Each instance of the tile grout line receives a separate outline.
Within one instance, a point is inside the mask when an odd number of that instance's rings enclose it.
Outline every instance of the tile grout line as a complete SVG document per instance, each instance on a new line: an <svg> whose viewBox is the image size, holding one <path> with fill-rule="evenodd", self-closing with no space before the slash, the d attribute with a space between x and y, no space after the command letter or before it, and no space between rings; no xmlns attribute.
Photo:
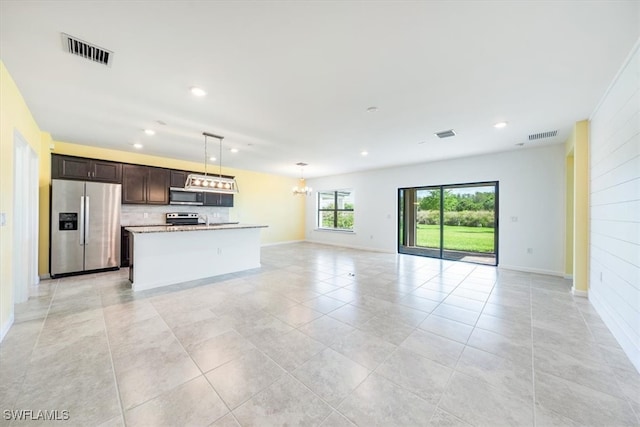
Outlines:
<svg viewBox="0 0 640 427"><path fill-rule="evenodd" d="M364 383L377 369L388 360L397 352L403 342L412 334L419 329L419 325L431 315L434 310L442 303L443 299L436 305L432 311L428 313L426 317L417 325L413 327L412 331L405 338L401 343L397 345L392 343L396 348L381 362L377 365L375 369L371 370L371 372L351 391L353 392ZM419 399L426 402L426 403L431 404L420 396L393 381L382 375L375 373L386 380L405 391L413 395ZM475 268L475 266L465 277L465 278L460 281L451 291L447 293L447 297L468 277ZM443 273L438 273L434 275L434 276L427 280L421 285L414 289L414 290L419 288L426 283ZM339 406L350 396L348 395L339 402L337 406ZM418 354L418 356L430 361L437 363L439 363L423 356ZM351 421L346 415L340 412L338 408L334 409L339 412L343 416ZM355 330L366 333L367 332L360 329L354 326ZM438 404L436 404L434 412L431 418L433 417L438 408ZM350 303L347 303L357 308L362 309L362 308L354 305ZM378 337L384 341L389 342L379 337ZM410 326L406 322L405 325ZM462 353L458 356L458 360ZM410 294L411 292L405 295L405 296ZM338 320L337 318L333 320ZM451 369L454 371L456 369ZM436 335L440 336L437 333ZM350 358L347 359L351 360ZM457 366L457 360L456 363ZM373 297L376 298L378 297ZM367 311L369 310L364 310ZM422 310L417 310L420 311ZM343 323L345 322L340 322ZM400 322L403 323L405 322ZM454 341L456 340L451 340ZM450 382L450 377L449 380ZM445 387L446 389L446 384ZM444 394L444 389L443 392Z"/></svg>
<svg viewBox="0 0 640 427"><path fill-rule="evenodd" d="M185 353L200 372L200 376L204 378L223 404L228 409L228 413L213 421L211 425L228 414L231 414L235 421L240 424L226 402L211 383L198 363L194 360L192 356L186 349L182 343L175 334L173 330L166 321L151 299L149 302L169 331L180 347ZM198 375L185 381L167 390L162 393L147 400L134 407L140 406L144 404L168 393L185 384L198 378ZM235 329L231 328L234 332Z"/></svg>
<svg viewBox="0 0 640 427"><path fill-rule="evenodd" d="M15 400L12 405L15 410L15 406L23 392L23 386L31 367L31 361L34 352L39 342L52 306L55 297L57 293L58 287L60 283L60 279L55 279L56 281L55 288L47 309L46 313L42 320L42 324L38 333L38 335L29 354L29 361L26 369L19 386L20 389L17 395ZM10 425L14 425L15 420L11 420Z"/></svg>
<svg viewBox="0 0 640 427"><path fill-rule="evenodd" d="M120 416L124 426L128 425L126 422L125 415L124 406L122 401L122 397L120 392L120 388L115 371L115 366L112 349L106 322L105 313L104 314L105 307L101 306L101 311L105 336L106 336L107 344L111 366L112 375L114 383L120 410ZM102 303L102 294L100 294L101 301Z"/></svg>
<svg viewBox="0 0 640 427"><path fill-rule="evenodd" d="M614 379L616 384L621 392L623 397L627 404L631 408L632 414L633 412L636 417L640 426L640 411L636 411L636 410L631 400L623 390L617 377L614 372ZM576 297L572 295L573 304L579 312L580 316L585 324L589 333L598 347L601 347L593 332L591 327L584 316L583 312L578 306L575 301ZM604 358L603 359L609 369L613 370L614 367ZM592 304L589 301L588 304Z"/></svg>
<svg viewBox="0 0 640 427"><path fill-rule="evenodd" d="M462 350L458 356L456 360L455 364L452 369L452 372L445 385L438 401L436 405L436 410L430 419L432 420L435 413L439 409L447 413L450 413L440 408L440 405L447 389L450 385L453 377L457 371L457 367L462 356L462 355L467 347L467 344L476 327L478 321L483 312L488 300L493 292L497 281L497 278L492 287L492 289L483 305L483 308L480 312L478 317L475 322L471 333L467 339ZM447 297L454 291L458 288L460 284L464 282L469 276L477 267L474 267L465 277L447 296ZM453 414L450 414L457 418L461 420L461 418ZM466 420L462 419L464 422L468 422Z"/></svg>

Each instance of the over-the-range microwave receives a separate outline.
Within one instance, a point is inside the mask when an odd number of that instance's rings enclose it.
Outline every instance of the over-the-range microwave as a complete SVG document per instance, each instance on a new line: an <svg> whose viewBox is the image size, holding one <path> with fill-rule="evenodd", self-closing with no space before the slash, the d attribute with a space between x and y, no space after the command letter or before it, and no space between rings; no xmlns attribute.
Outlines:
<svg viewBox="0 0 640 427"><path fill-rule="evenodd" d="M195 205L200 206L204 205L204 193L199 191L194 191L186 190L182 188L175 187L171 187L169 191L169 203L173 205Z"/></svg>

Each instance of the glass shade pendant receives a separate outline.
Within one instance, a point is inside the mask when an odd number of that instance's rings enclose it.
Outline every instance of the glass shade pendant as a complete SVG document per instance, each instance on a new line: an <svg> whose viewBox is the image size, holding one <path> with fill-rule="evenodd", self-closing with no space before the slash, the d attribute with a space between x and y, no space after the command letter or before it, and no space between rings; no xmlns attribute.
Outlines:
<svg viewBox="0 0 640 427"><path fill-rule="evenodd" d="M308 164L301 162L300 162L295 165L300 166L301 170L300 186L294 186L292 190L293 194L296 195L304 195L309 196L312 192L312 188L307 186L303 175L304 169L304 167L308 165Z"/></svg>

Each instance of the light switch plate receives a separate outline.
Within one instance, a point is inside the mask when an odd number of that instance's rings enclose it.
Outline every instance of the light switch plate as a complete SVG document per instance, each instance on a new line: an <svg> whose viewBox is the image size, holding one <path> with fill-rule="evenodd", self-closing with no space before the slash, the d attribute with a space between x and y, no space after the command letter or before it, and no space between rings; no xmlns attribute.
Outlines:
<svg viewBox="0 0 640 427"><path fill-rule="evenodd" d="M0 212L0 226L5 226L6 224L6 213L2 212L1 214Z"/></svg>

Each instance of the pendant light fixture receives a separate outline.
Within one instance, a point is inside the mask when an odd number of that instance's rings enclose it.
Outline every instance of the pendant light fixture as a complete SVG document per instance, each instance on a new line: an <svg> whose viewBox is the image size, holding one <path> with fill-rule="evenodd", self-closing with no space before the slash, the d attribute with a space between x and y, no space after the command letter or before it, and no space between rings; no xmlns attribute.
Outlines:
<svg viewBox="0 0 640 427"><path fill-rule="evenodd" d="M232 194L238 192L238 188L235 179L222 176L222 141L224 137L205 132L203 132L205 145L204 154L204 175L200 174L189 174L186 179L185 190L209 192L214 193ZM219 175L208 175L207 170L207 162L208 158L207 151L207 137L215 138L219 140Z"/></svg>
<svg viewBox="0 0 640 427"><path fill-rule="evenodd" d="M300 186L294 186L292 191L294 195L310 195L312 192L312 188L307 186L306 185L304 177L304 167L309 165L303 162L300 162L295 165L300 166L301 172L300 182Z"/></svg>

